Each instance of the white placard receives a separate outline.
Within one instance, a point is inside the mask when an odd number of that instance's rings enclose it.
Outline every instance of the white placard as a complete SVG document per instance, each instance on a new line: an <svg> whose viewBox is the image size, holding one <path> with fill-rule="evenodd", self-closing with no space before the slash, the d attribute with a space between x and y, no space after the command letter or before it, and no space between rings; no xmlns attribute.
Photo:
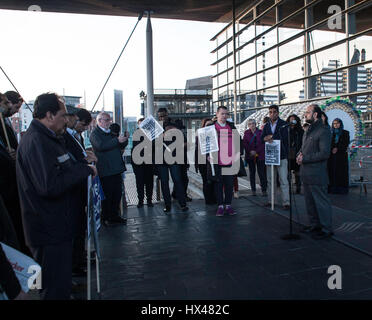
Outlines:
<svg viewBox="0 0 372 320"><path fill-rule="evenodd" d="M268 165L274 165L279 166L280 164L280 140L273 140L273 142L272 143L266 142L265 145L265 164Z"/></svg>
<svg viewBox="0 0 372 320"><path fill-rule="evenodd" d="M150 115L142 121L139 127L145 134L149 140L153 141L155 139L161 134L165 131L164 130L163 128L156 120L152 115Z"/></svg>
<svg viewBox="0 0 372 320"><path fill-rule="evenodd" d="M201 154L203 155L214 152L219 151L218 141L217 134L216 130L214 126L206 126L208 127L201 128L197 130L198 140L200 148Z"/></svg>
<svg viewBox="0 0 372 320"><path fill-rule="evenodd" d="M41 267L31 258L27 256L15 249L1 242L0 243L7 258L12 267L19 282L23 291L27 293L33 286L34 280L38 278L41 272Z"/></svg>

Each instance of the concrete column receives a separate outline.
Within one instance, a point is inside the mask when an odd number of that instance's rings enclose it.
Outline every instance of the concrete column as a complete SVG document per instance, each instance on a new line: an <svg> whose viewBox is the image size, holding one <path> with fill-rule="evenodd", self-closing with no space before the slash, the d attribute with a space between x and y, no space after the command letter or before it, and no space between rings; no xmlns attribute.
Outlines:
<svg viewBox="0 0 372 320"><path fill-rule="evenodd" d="M146 116L153 115L154 111L154 99L153 76L153 52L152 33L152 29L150 17L151 12L147 12L148 18L147 22L146 35L146 51L147 73L147 112Z"/></svg>

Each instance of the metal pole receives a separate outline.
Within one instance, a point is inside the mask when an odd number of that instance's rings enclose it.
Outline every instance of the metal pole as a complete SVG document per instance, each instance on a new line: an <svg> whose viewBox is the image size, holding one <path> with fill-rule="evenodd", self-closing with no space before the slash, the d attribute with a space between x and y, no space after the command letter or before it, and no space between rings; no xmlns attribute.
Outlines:
<svg viewBox="0 0 372 320"><path fill-rule="evenodd" d="M236 32L235 5L235 0L233 0L233 69L234 77L233 81L234 85L233 99L234 103L234 123L237 124L238 124L237 117L237 88L236 77L237 79L236 70Z"/></svg>
<svg viewBox="0 0 372 320"><path fill-rule="evenodd" d="M154 109L154 99L153 76L153 52L152 33L152 29L150 17L151 11L148 11L147 14L148 18L147 22L146 35L146 51L147 73L147 116L152 115L153 115Z"/></svg>
<svg viewBox="0 0 372 320"><path fill-rule="evenodd" d="M274 200L275 202L274 195L274 184L275 186L274 181L274 165L271 165L271 210L274 211Z"/></svg>

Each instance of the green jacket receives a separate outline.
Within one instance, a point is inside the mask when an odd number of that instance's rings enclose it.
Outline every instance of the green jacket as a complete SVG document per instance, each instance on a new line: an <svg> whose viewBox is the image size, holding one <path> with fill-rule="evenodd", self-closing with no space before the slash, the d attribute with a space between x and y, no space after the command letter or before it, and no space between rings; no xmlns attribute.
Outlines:
<svg viewBox="0 0 372 320"><path fill-rule="evenodd" d="M122 155L122 150L128 145L128 140L123 143L119 143L118 138L114 136L110 133L106 133L101 129L97 126L92 132L89 138L93 148L95 154L98 160L97 163L98 176L103 177L110 176L122 173L122 172L126 171L125 163L124 163Z"/></svg>

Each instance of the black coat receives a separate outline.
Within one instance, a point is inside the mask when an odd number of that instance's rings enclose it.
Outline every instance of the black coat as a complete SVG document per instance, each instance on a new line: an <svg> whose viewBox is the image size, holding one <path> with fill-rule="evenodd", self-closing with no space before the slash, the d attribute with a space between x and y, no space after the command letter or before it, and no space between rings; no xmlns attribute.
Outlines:
<svg viewBox="0 0 372 320"><path fill-rule="evenodd" d="M0 245L0 287L4 290L7 295L9 299L14 299L19 293L21 289L18 279L17 279L12 267L9 262L4 253ZM19 250L17 238L10 218L4 204L1 195L0 197L0 241L7 245Z"/></svg>
<svg viewBox="0 0 372 320"><path fill-rule="evenodd" d="M86 219L85 212L85 208L87 204L87 195L88 191L87 186L87 180L85 180L75 186L71 189L71 193L75 195L73 198L74 203L77 210L76 215L74 215L75 219L74 229L74 233L78 233L78 231L81 225L84 225L84 219ZM75 163L78 162L84 164L88 164L85 159L86 155L84 145L81 144L73 137L67 131L63 136L65 146L71 157Z"/></svg>
<svg viewBox="0 0 372 320"><path fill-rule="evenodd" d="M13 129L13 127L8 124L4 119L7 134L11 148L12 148L15 150L17 150L18 146L18 142L17 137ZM6 146L7 148L7 143L2 125L0 125L0 136L2 140Z"/></svg>
<svg viewBox="0 0 372 320"><path fill-rule="evenodd" d="M270 123L270 121L265 124L261 137L262 142L265 143L264 138L269 135L273 135L273 140L279 140L281 141L280 154L280 158L283 159L287 159L288 157L288 127L283 127L287 125L287 122L279 118L278 117L277 123L274 134L272 133Z"/></svg>
<svg viewBox="0 0 372 320"><path fill-rule="evenodd" d="M332 187L348 188L349 183L348 170L348 157L347 150L350 140L349 131L343 130L339 138L338 144L335 141L335 134L332 135L331 150L330 156L328 162L329 185ZM333 155L332 151L333 148L338 148L337 152Z"/></svg>
<svg viewBox="0 0 372 320"><path fill-rule="evenodd" d="M90 136L90 140L95 154L98 159L97 166L98 172L100 177L104 177L109 176L120 174L127 170L122 156L122 150L128 145L128 140L123 143L119 143L118 138L114 136L110 133L105 132L97 126L92 132Z"/></svg>
<svg viewBox="0 0 372 320"><path fill-rule="evenodd" d="M72 228L74 220L72 216L76 210L73 199L75 195L71 192L72 188L86 180L89 175L93 174L93 170L85 164L78 162L74 163L69 155L62 141L40 122L34 119L22 139L18 149L16 165L17 171L17 179L26 239L26 243L30 246L50 245L72 240L73 236Z"/></svg>

